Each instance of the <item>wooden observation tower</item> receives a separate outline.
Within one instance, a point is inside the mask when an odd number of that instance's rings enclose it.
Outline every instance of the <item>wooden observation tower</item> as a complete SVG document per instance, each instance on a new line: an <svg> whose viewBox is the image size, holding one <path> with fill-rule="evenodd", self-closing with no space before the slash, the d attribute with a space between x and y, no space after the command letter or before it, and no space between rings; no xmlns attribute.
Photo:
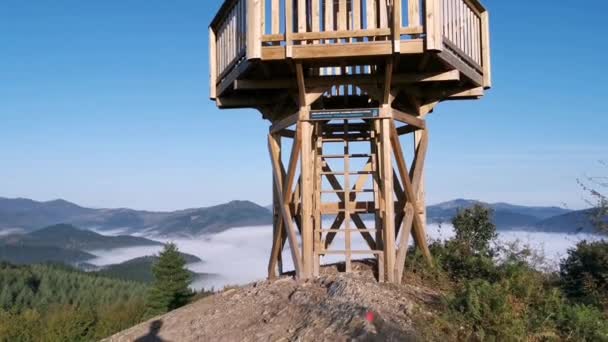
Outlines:
<svg viewBox="0 0 608 342"><path fill-rule="evenodd" d="M283 269L282 252L287 240L297 279L318 276L322 257L333 254L344 256L346 272L350 271L352 258L369 255L377 260L378 281L401 282L410 236L430 262L431 258L426 239L423 167L429 139L425 118L442 101L480 98L491 85L490 46L488 13L478 0L226 0L210 25L210 96L220 108L256 108L271 123L268 142L273 171L274 193L274 236L268 271L271 278ZM351 243L354 236L362 236L366 248L355 249ZM412 149L404 151L401 138L408 135L412 137ZM336 235L345 240L338 247Z"/></svg>

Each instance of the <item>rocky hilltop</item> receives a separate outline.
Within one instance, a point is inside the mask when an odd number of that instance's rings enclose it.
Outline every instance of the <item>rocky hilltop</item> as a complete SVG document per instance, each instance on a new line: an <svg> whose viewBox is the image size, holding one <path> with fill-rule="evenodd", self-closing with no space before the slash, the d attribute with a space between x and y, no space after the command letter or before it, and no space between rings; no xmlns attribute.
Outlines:
<svg viewBox="0 0 608 342"><path fill-rule="evenodd" d="M243 287L231 288L159 317L153 319L110 337L106 341L343 341L404 341L417 340L417 322L422 322L431 309L440 299L440 294L434 290L423 286L378 283L373 276L369 266L363 263L354 263L354 272L350 274L338 273L335 266L325 267L320 278L298 282L289 277L255 283Z"/></svg>

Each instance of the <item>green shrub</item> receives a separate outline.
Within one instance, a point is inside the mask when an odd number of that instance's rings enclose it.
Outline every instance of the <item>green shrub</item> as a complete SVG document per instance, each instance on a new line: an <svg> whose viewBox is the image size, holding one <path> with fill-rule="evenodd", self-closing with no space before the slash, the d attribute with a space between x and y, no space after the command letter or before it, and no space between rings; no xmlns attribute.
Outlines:
<svg viewBox="0 0 608 342"><path fill-rule="evenodd" d="M590 242L584 241L577 244L577 247L568 251L568 257L560 264L560 273L562 284L562 288L568 297L581 303L598 306L608 310L608 241Z"/></svg>
<svg viewBox="0 0 608 342"><path fill-rule="evenodd" d="M576 304L578 305L569 306L565 308L561 322L561 329L565 338L574 341L608 341L608 321L603 313L593 306L582 305Z"/></svg>
<svg viewBox="0 0 608 342"><path fill-rule="evenodd" d="M491 284L484 280L473 280L465 284L449 301L449 305L451 316L449 319L457 320L472 328L471 334L468 338L474 337L486 341L500 341L516 339L522 339L525 335L525 325L521 318L517 316L511 304L511 296L503 286L496 284Z"/></svg>
<svg viewBox="0 0 608 342"><path fill-rule="evenodd" d="M488 255L492 254L491 243L495 241L497 237L496 227L492 221L492 209L486 207L478 204L470 208L458 211L456 216L451 220L454 227L455 235L453 241L461 244L469 250L473 254L477 254Z"/></svg>

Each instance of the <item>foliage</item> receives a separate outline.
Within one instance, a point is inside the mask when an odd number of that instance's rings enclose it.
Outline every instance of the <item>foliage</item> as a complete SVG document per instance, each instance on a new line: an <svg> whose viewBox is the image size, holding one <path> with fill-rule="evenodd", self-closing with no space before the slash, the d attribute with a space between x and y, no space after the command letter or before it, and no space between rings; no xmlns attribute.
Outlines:
<svg viewBox="0 0 608 342"><path fill-rule="evenodd" d="M186 262L184 258L180 253L176 245L172 243L168 243L160 253L158 260L153 267L154 281L148 295L148 308L150 314L160 314L180 307L188 303L192 297L193 293L189 286L192 280L192 274L185 268Z"/></svg>
<svg viewBox="0 0 608 342"><path fill-rule="evenodd" d="M562 287L565 293L572 299L582 303L598 306L608 310L608 241L591 242L583 241L577 244L576 248L569 250L567 258L561 262L560 272L562 283Z"/></svg>
<svg viewBox="0 0 608 342"><path fill-rule="evenodd" d="M126 261L119 264L109 265L98 271L97 274L113 278L150 283L154 282L153 265L158 262L158 256L145 256ZM201 259L193 255L181 253L182 256L187 263L201 262ZM203 277L204 275L188 271L192 274L192 277Z"/></svg>
<svg viewBox="0 0 608 342"><path fill-rule="evenodd" d="M443 242L433 242L430 247L435 259L435 268L430 268L425 265L419 253L415 253L406 270L414 272L431 286L444 292L443 304L432 322L419 322L425 326L421 330L427 339L438 340L506 341L519 340L539 340L608 341L608 311L603 311L597 305L597 294L601 288L605 295L607 255L605 243L594 243L592 248L580 248L591 244L579 244L578 251L571 251L570 256L562 265L562 272L558 274L540 270L536 267L540 258L529 249L515 244L497 247L495 229L491 224L491 212L482 206L466 211L460 211L453 221L457 233L454 238ZM570 277L568 282L559 279L559 275ZM566 291L567 287L561 283L572 285L574 290ZM586 285L590 277L594 279L593 286ZM580 289L594 289L590 292L585 292ZM590 296L596 301L585 299ZM568 272L564 272L566 263Z"/></svg>
<svg viewBox="0 0 608 342"><path fill-rule="evenodd" d="M77 271L66 266L48 265L14 266L2 262L0 266L0 341L86 341L97 340L144 320L145 304L143 296L147 286L141 284L100 277Z"/></svg>
<svg viewBox="0 0 608 342"><path fill-rule="evenodd" d="M491 255L491 243L497 238L496 227L492 222L492 209L476 204L473 207L458 211L456 216L451 220L456 234L454 241L461 244L467 248L472 254L487 255Z"/></svg>
<svg viewBox="0 0 608 342"><path fill-rule="evenodd" d="M435 242L431 247L437 263L452 279L457 281L481 278L488 279L495 279L497 275L495 273L494 257L497 252L493 245L497 236L496 227L492 222L492 210L479 204L470 208L458 211L452 222L456 234L453 239L443 242Z"/></svg>
<svg viewBox="0 0 608 342"><path fill-rule="evenodd" d="M608 234L608 197L607 193L608 189L608 176L592 177L588 176L583 179L579 179L578 182L583 190L588 193L591 198L587 200L587 203L591 205L596 209L592 211L591 219L600 233L601 232ZM608 167L608 163L602 161L601 164Z"/></svg>

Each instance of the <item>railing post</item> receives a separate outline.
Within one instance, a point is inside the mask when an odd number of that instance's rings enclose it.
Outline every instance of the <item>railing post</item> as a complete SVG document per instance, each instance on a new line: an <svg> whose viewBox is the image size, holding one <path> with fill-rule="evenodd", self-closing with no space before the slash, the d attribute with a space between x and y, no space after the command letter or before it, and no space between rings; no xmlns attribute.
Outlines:
<svg viewBox="0 0 608 342"><path fill-rule="evenodd" d="M262 36L262 15L264 15L262 12L262 0L246 0L247 4L246 8L247 12L247 27L246 31L247 39L247 47L246 51L248 60L261 58Z"/></svg>
<svg viewBox="0 0 608 342"><path fill-rule="evenodd" d="M489 23L489 15L488 11L484 11L486 12L481 13L481 20L482 26L481 33L482 55L483 81L483 85L485 89L491 88L492 84L491 73L490 34Z"/></svg>
<svg viewBox="0 0 608 342"><path fill-rule="evenodd" d="M442 5L444 0L425 0L425 20L426 42L426 50L435 51L443 51L442 34Z"/></svg>
<svg viewBox="0 0 608 342"><path fill-rule="evenodd" d="M393 36L393 53L400 53L401 36L402 18L402 0L393 0L393 20L392 24ZM412 0L408 0L411 2Z"/></svg>
<svg viewBox="0 0 608 342"><path fill-rule="evenodd" d="M210 99L215 101L217 94L217 70L218 66L217 61L217 48L216 35L214 29L211 27L209 27L209 47L210 45L209 54L209 61L210 83Z"/></svg>
<svg viewBox="0 0 608 342"><path fill-rule="evenodd" d="M292 48L293 42L292 38L293 30L293 0L285 0L285 40L286 58L293 58L293 46Z"/></svg>

